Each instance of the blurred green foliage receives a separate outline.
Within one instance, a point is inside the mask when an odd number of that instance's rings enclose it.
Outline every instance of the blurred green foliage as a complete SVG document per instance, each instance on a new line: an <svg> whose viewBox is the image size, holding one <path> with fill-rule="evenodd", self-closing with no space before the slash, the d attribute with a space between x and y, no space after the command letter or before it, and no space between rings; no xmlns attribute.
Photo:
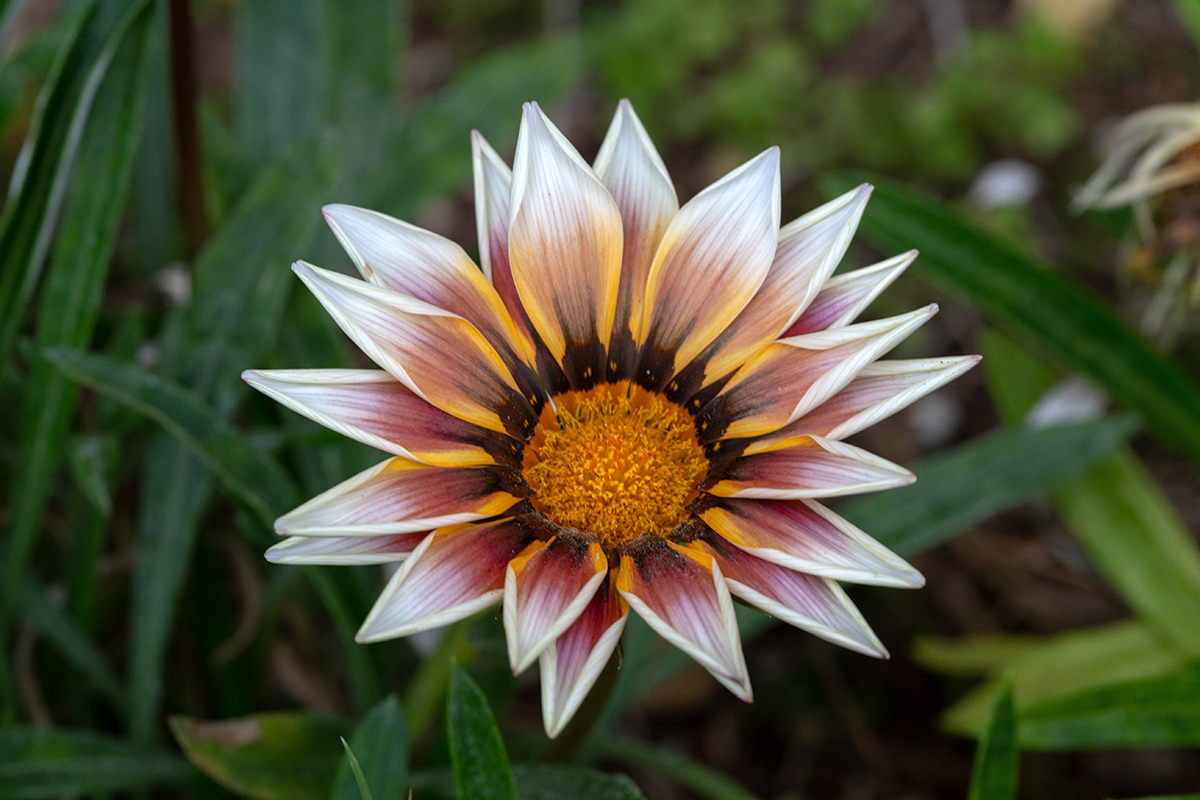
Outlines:
<svg viewBox="0 0 1200 800"><path fill-rule="evenodd" d="M1078 50L1031 17L1020 17L1010 30L983 29L964 32L964 40L941 63L905 70L906 53L884 36L871 36L847 50L847 41L865 27L885 21L890 5L882 0L820 0L798 7L783 0L755 0L734 4L716 0L633 0L610 18L598 19L591 37L598 75L611 96L629 96L652 130L669 141L713 138L733 151L719 166L733 166L746 154L777 144L783 148L786 170L801 175L835 164L849 163L906 175L966 178L988 153L1010 151L1045 159L1056 155L1082 133L1081 121L1062 91L1083 66ZM920 24L919 20L906 19L888 24Z"/></svg>
<svg viewBox="0 0 1200 800"><path fill-rule="evenodd" d="M171 36L169 0L68 0L58 5L6 0L0 4L0 162L11 181L0 229L0 527L0 798L105 797L155 788L189 797L315 798L404 797L638 798L639 788L596 764L650 771L703 798L753 798L737 781L678 752L629 737L629 713L680 676L690 662L635 619L628 626L613 690L565 754L510 710L516 693L498 620L488 616L454 625L432 649L400 641L362 648L352 638L382 585L380 570L274 567L261 561L273 517L372 463L377 455L247 392L238 377L244 367L355 366L355 353L311 296L294 291L290 260L346 265L317 213L324 202L350 202L416 221L466 196L473 127L508 153L525 99L582 116L629 96L685 185L701 185L767 145L783 146L786 205L816 196L815 176L838 166L872 169L955 194L989 159L1012 155L1074 181L1087 133L1078 88L1109 53L1050 27L1031 4L935 38L921 4L896 0L657 0L595 1L194 0L189 4L203 80L196 95L171 81L182 43ZM1054 186L1038 211L1060 239L1053 265L1035 233L1048 227L1027 207L991 212L945 204L896 182L881 181L862 230L881 250L923 249L914 273L967 308L953 345L965 350L979 318L1015 337L983 332L988 399L969 432L998 428L918 461L916 486L841 506L847 517L910 557L1043 496L1133 618L1047 637L1016 634L917 639L914 659L958 688L964 678L982 678L942 715L947 730L982 738L971 797L1009 800L1015 790L1016 750L1200 745L1196 671L1200 562L1193 534L1144 462L1165 450L1200 459L1200 395L1187 349L1165 354L1123 322L1120 305L1079 282L1126 232L1126 215L1076 221L1057 213L1066 186ZM1139 422L1123 414L1035 429L1024 422L1029 410L1069 373L1083 372L1159 439L1132 439ZM178 103L194 105L201 148L195 176L180 168ZM1124 31L1108 30L1110 73L1140 68ZM795 695L824 703L805 666L786 665ZM739 607L738 622L747 641L774 626L765 615ZM859 179L831 172L821 186L834 194ZM1181 20L1196 28L1196 3L1178 0ZM181 217L188 198L201 198L198 219ZM784 714L769 702L754 713Z"/></svg>

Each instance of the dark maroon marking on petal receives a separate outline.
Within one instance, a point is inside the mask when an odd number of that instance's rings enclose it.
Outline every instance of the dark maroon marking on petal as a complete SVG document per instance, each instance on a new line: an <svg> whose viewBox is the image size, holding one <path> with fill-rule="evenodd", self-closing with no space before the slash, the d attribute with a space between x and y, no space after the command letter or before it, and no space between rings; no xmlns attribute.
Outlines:
<svg viewBox="0 0 1200 800"><path fill-rule="evenodd" d="M608 382L616 382L627 379L632 380L635 376L638 354L631 330L626 326L614 330L609 345L606 368L607 372L606 377Z"/></svg>
<svg viewBox="0 0 1200 800"><path fill-rule="evenodd" d="M563 372L570 388L576 391L585 391L606 380L608 370L605 347L596 337L581 343L567 339L565 351L562 360Z"/></svg>
<svg viewBox="0 0 1200 800"><path fill-rule="evenodd" d="M660 391L674 375L675 348L664 348L654 344L644 344L638 355L638 360L634 378L639 385L651 391Z"/></svg>

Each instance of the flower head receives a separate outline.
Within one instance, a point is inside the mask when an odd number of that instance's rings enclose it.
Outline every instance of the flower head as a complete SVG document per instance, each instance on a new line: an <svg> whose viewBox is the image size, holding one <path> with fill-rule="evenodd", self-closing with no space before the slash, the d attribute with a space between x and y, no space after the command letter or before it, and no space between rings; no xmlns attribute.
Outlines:
<svg viewBox="0 0 1200 800"><path fill-rule="evenodd" d="M575 712L617 645L630 608L744 700L752 696L733 609L733 596L830 641L878 657L887 653L836 580L912 588L924 582L913 568L817 500L908 484L912 473L841 441L971 368L976 357L877 361L936 311L934 307L874 322L854 323L863 308L913 260L914 252L832 278L870 194L865 185L780 228L778 150L772 147L679 207L668 172L630 106L622 102L594 165L589 166L535 104L525 105L513 173L477 133L473 139L481 269L453 242L383 215L347 206L326 207L327 219L364 278L360 281L298 262L294 269L345 331L382 370L250 371L245 380L303 415L392 454L390 459L311 500L276 522L285 539L266 554L274 562L347 564L402 562L358 634L367 643L449 624L501 601L512 669L540 663L545 727L554 737Z"/></svg>

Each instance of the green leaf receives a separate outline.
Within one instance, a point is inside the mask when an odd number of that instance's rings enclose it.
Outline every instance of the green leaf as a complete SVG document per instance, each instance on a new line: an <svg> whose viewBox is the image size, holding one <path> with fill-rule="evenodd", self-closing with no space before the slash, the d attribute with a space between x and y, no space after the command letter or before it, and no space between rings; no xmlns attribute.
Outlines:
<svg viewBox="0 0 1200 800"><path fill-rule="evenodd" d="M569 766L534 764L517 764L512 767L512 772L521 800L563 800L567 798L582 800L641 800L643 796L632 780L623 775L605 773L590 769Z"/></svg>
<svg viewBox="0 0 1200 800"><path fill-rule="evenodd" d="M71 181L63 205L63 213L42 296L34 339L37 349L49 346L85 347L91 340L142 128L147 85L143 62L152 14L138 14L123 37L97 93L79 148ZM36 540L54 474L60 464L69 424L74 412L75 386L40 358L32 364L20 427L17 462L11 487L11 522L6 553L5 596L10 602Z"/></svg>
<svg viewBox="0 0 1200 800"><path fill-rule="evenodd" d="M319 207L327 201L338 170L332 141L314 140L303 143L262 173L196 259L192 302L170 315L161 347L164 376L194 392L228 419L247 394L239 376L244 369L258 366L275 340L286 301L295 282L287 265L310 246L320 226ZM165 433L153 439L145 464L138 527L138 558L134 571L133 640L129 672L131 730L137 738L149 738L154 730L162 694L163 661L178 598L189 567L194 542L212 490L212 478L203 462Z"/></svg>
<svg viewBox="0 0 1200 800"><path fill-rule="evenodd" d="M447 726L457 800L517 800L517 795L505 748L494 717L483 693L462 668L455 664L451 670L447 708Z"/></svg>
<svg viewBox="0 0 1200 800"><path fill-rule="evenodd" d="M978 747L974 764L968 800L1016 800L1019 756L1016 737L1016 726L1011 687L1005 686L999 694L993 707L991 718Z"/></svg>
<svg viewBox="0 0 1200 800"><path fill-rule="evenodd" d="M948 453L929 458L912 469L919 479L913 485L855 500L839 507L839 513L903 556L921 552L998 513L1035 498L1094 465L1128 439L1137 426L1129 417L1055 426L1036 430L1023 427L1005 428L976 439Z"/></svg>
<svg viewBox="0 0 1200 800"><path fill-rule="evenodd" d="M1118 593L1139 614L1158 628L1177 648L1195 658L1200 656L1200 551L1193 536L1159 486L1131 450L1123 449L1081 478L1059 489L1055 498L1064 523Z"/></svg>
<svg viewBox="0 0 1200 800"><path fill-rule="evenodd" d="M1021 657L1035 651L1045 640L1039 637L1001 634L983 634L960 639L943 639L931 637L916 637L912 651L913 660L927 669L944 675L973 676L1001 670Z"/></svg>
<svg viewBox="0 0 1200 800"><path fill-rule="evenodd" d="M272 459L249 444L248 440L194 394L132 364L113 361L105 356L64 348L52 348L45 351L45 358L70 378L154 419L207 465L231 493L256 513L265 526L270 526L277 515L295 504L298 496L287 473Z"/></svg>
<svg viewBox="0 0 1200 800"><path fill-rule="evenodd" d="M616 760L653 769L665 775L681 786L707 800L757 800L754 796L731 779L705 766L679 755L655 748L645 743L626 740L609 740L599 745L600 752Z"/></svg>
<svg viewBox="0 0 1200 800"><path fill-rule="evenodd" d="M22 618L38 631L56 648L66 661L80 673L118 708L124 706L124 694L118 678L110 666L106 657L88 635L77 623L48 597L45 588L39 585L31 578L27 577L21 591L19 604Z"/></svg>
<svg viewBox="0 0 1200 800"><path fill-rule="evenodd" d="M230 790L257 800L326 800L343 755L341 739L345 732L342 725L324 716L300 712L259 714L238 719L210 722L181 717L171 717L171 730L188 759L198 768Z"/></svg>
<svg viewBox="0 0 1200 800"><path fill-rule="evenodd" d="M50 799L98 792L146 789L157 786L177 785L187 781L192 773L188 764L170 753L89 732L64 730L39 730L23 727L0 728L0 800L45 798Z"/></svg>
<svg viewBox="0 0 1200 800"><path fill-rule="evenodd" d="M1191 666L1177 674L1102 686L1046 700L1022 710L1019 715L1018 731L1021 747L1050 750L1100 749L1132 747L1194 747L1200 745L1200 666Z"/></svg>
<svg viewBox="0 0 1200 800"><path fill-rule="evenodd" d="M408 732L399 702L394 696L390 696L370 710L356 729L347 750L348 756L339 769L331 796L333 800L357 800L361 791L362 797L398 798L408 786ZM357 760L358 769L350 756L352 751Z"/></svg>
<svg viewBox="0 0 1200 800"><path fill-rule="evenodd" d="M1178 672L1186 662L1184 656L1159 637L1154 629L1142 622L1124 622L1111 625L1073 631L1043 640L1014 658L996 664L988 681L952 706L943 716L942 725L952 732L975 736L982 730L1002 685L1011 683L1018 713L1041 701L1120 681L1167 676Z"/></svg>
<svg viewBox="0 0 1200 800"><path fill-rule="evenodd" d="M348 765L353 775L356 785L358 797L362 800L373 800L373 796L368 785L360 764L346 740L342 737L341 741L345 750Z"/></svg>
<svg viewBox="0 0 1200 800"><path fill-rule="evenodd" d="M0 221L0 365L7 364L12 346L44 265L68 179L94 99L122 41L151 8L149 0L95 0L82 15L72 36L67 39L37 102L25 144L15 166L9 200Z"/></svg>
<svg viewBox="0 0 1200 800"><path fill-rule="evenodd" d="M918 248L921 252L911 271L962 296L1004 330L1065 367L1088 376L1114 398L1139 414L1167 443L1200 461L1200 388L1181 366L1168 358L1108 308L1102 300L1006 242L969 224L934 199L892 182L871 180L877 185L860 225L868 240L887 252ZM838 194L864 181L865 175L838 174L822 182L827 194Z"/></svg>

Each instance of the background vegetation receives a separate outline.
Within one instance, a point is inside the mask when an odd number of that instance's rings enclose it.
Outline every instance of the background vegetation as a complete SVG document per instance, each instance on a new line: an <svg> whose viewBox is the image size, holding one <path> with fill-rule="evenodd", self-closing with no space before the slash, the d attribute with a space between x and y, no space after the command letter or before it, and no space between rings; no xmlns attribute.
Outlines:
<svg viewBox="0 0 1200 800"><path fill-rule="evenodd" d="M383 798L417 797L632 798L1123 798L1200 792L1200 483L1200 350L1192 309L1200 207L1194 186L1175 189L1150 207L1162 238L1139 236L1128 209L1075 214L1070 197L1100 162L1095 139L1119 117L1157 103L1191 101L1200 80L1200 3L1180 0L410 0L0 0L0 162L10 178L0 238L0 797ZM871 450L916 468L917 485L838 506L845 515L916 564L930 579L924 591L853 590L894 659L876 663L739 609L757 703L745 707L639 623L630 622L615 688L590 727L551 745L541 732L536 678L510 676L498 614L488 613L437 636L359 647L352 639L384 580L379 568L274 567L262 559L275 515L374 462L372 453L251 394L237 377L244 367L350 366L362 360L286 268L295 259L349 269L317 210L335 200L378 209L473 245L469 130L511 153L522 101L537 98L590 157L620 96L632 98L686 198L766 145L783 145L785 220L865 179L878 185L846 267L917 246L923 255L873 312L880 316L938 299L944 312L906 346L905 355L983 352L982 368L861 437Z"/></svg>

